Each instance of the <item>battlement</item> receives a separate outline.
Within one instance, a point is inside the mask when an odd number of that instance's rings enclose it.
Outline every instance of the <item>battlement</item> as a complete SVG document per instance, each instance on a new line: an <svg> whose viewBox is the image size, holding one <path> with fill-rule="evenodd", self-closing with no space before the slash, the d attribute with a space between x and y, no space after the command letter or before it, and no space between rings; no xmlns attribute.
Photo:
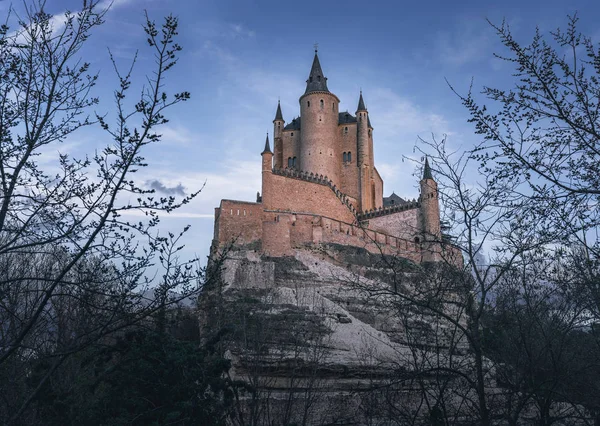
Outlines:
<svg viewBox="0 0 600 426"><path fill-rule="evenodd" d="M356 216L359 221L366 220L372 218L384 216L400 212L419 208L420 204L418 201L413 199L413 200L401 205L390 206L386 207L381 207L377 209L372 209L361 213Z"/></svg>

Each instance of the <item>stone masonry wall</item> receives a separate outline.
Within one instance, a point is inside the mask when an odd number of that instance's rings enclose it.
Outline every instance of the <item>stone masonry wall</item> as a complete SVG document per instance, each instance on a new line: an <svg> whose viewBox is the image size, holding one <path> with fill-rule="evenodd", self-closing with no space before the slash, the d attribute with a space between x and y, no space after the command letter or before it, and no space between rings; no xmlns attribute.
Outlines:
<svg viewBox="0 0 600 426"><path fill-rule="evenodd" d="M415 237L420 234L418 226L418 220L419 208L413 208L413 209L401 211L377 217L368 218L369 228L378 231L388 233L397 237L413 241Z"/></svg>
<svg viewBox="0 0 600 426"><path fill-rule="evenodd" d="M262 204L248 202L228 200L222 200L219 208L215 210L215 238L220 246L235 240L237 245L243 245L258 241L262 238L262 228L263 208Z"/></svg>
<svg viewBox="0 0 600 426"><path fill-rule="evenodd" d="M284 212L292 212L311 213L317 215L330 217L345 222L351 223L355 221L355 216L347 206L343 204L330 187L318 183L297 179L290 178L272 173L265 173L263 179L263 203L265 210L276 210Z"/></svg>

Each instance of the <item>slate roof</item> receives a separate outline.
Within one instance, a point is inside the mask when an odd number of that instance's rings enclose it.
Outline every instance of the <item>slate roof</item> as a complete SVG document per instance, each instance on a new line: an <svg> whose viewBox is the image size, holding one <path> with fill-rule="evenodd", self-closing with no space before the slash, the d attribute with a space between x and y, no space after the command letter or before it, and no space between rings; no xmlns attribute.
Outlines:
<svg viewBox="0 0 600 426"><path fill-rule="evenodd" d="M339 124L352 123L357 122L357 121L356 117L347 112L340 112L339 115L338 122Z"/></svg>
<svg viewBox="0 0 600 426"><path fill-rule="evenodd" d="M307 83L305 94L318 91L329 92L327 85L327 79L324 75L321 67L317 53L315 51L315 55Z"/></svg>
<svg viewBox="0 0 600 426"><path fill-rule="evenodd" d="M360 93L359 103L358 104L357 111L365 111L367 110L365 106L362 94L362 90Z"/></svg>
<svg viewBox="0 0 600 426"><path fill-rule="evenodd" d="M280 103L279 101L278 104L278 105L275 118L274 120L279 120L284 121L282 114Z"/></svg>
<svg viewBox="0 0 600 426"><path fill-rule="evenodd" d="M394 193L393 193L388 197L384 197L383 200L383 207L387 207L401 205L407 204L408 202Z"/></svg>
<svg viewBox="0 0 600 426"><path fill-rule="evenodd" d="M262 153L260 154L271 153L272 155L272 152L270 148L270 146L268 134L267 134L266 138L265 147Z"/></svg>
<svg viewBox="0 0 600 426"><path fill-rule="evenodd" d="M430 166L428 160L427 156L425 159L424 171L423 174L423 179L429 179L433 180L433 178Z"/></svg>
<svg viewBox="0 0 600 426"><path fill-rule="evenodd" d="M284 130L300 130L301 122L301 117L296 117L298 118L295 118L289 123L284 127Z"/></svg>

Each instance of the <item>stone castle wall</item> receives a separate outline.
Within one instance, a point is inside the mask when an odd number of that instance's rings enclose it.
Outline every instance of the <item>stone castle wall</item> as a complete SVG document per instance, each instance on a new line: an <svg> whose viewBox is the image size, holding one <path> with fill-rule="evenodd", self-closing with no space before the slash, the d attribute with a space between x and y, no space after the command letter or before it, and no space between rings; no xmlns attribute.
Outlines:
<svg viewBox="0 0 600 426"><path fill-rule="evenodd" d="M389 214L371 218L368 219L368 227L371 229L395 235L401 238L414 241L415 236L420 235L420 231L418 227L419 208L413 208L408 210L401 210Z"/></svg>
<svg viewBox="0 0 600 426"><path fill-rule="evenodd" d="M312 182L302 179L300 174L293 178L275 173L265 173L263 177L263 205L265 210L275 210L294 212L302 212L331 217L338 220L351 223L357 219L351 208L340 200L328 182L318 179L323 183Z"/></svg>
<svg viewBox="0 0 600 426"><path fill-rule="evenodd" d="M215 208L215 239L220 246L235 240L235 243L239 245L246 245L260 240L262 236L263 207L261 203L256 203L228 200L222 200L219 208Z"/></svg>

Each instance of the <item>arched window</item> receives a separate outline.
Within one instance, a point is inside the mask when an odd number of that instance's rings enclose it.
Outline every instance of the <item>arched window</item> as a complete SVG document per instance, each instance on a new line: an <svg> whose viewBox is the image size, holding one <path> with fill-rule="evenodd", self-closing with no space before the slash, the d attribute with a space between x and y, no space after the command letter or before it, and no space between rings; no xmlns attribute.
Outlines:
<svg viewBox="0 0 600 426"><path fill-rule="evenodd" d="M347 156L347 160L348 162L352 162L351 152L348 152Z"/></svg>
<svg viewBox="0 0 600 426"><path fill-rule="evenodd" d="M347 154L345 151L343 154L343 162L347 162Z"/></svg>
<svg viewBox="0 0 600 426"><path fill-rule="evenodd" d="M293 161L291 157L288 157L288 168L294 167L293 166Z"/></svg>
<svg viewBox="0 0 600 426"><path fill-rule="evenodd" d="M324 107L324 102L322 98L320 101L320 106L322 110Z"/></svg>
<svg viewBox="0 0 600 426"><path fill-rule="evenodd" d="M293 157L292 162L292 166L295 167L297 166L297 158L295 157Z"/></svg>
<svg viewBox="0 0 600 426"><path fill-rule="evenodd" d="M310 101L307 101L307 107L310 107Z"/></svg>
<svg viewBox="0 0 600 426"><path fill-rule="evenodd" d="M332 111L335 111L335 103L332 103Z"/></svg>
<svg viewBox="0 0 600 426"><path fill-rule="evenodd" d="M344 133L346 133L347 135L348 131L348 127L345 127L344 129Z"/></svg>

